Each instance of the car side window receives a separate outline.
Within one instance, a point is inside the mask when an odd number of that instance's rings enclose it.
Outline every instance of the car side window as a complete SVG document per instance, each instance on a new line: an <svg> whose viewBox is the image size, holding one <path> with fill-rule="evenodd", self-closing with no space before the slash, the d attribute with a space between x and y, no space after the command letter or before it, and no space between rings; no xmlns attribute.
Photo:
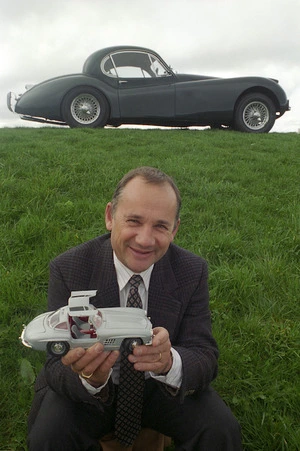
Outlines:
<svg viewBox="0 0 300 451"><path fill-rule="evenodd" d="M67 330L68 328L67 322L63 320L61 320L60 313L60 311L58 310L50 315L49 315L48 319L48 323L51 328L59 329L63 329Z"/></svg>
<svg viewBox="0 0 300 451"><path fill-rule="evenodd" d="M117 74L116 69L110 56L108 56L104 58L101 63L101 69L104 74L109 76L112 77L117 77Z"/></svg>
<svg viewBox="0 0 300 451"><path fill-rule="evenodd" d="M127 78L155 78L169 75L167 68L162 65L162 64L155 56L143 51L124 51L122 52L117 52L104 58L101 63L101 69L104 74L110 77Z"/></svg>
<svg viewBox="0 0 300 451"><path fill-rule="evenodd" d="M156 77L161 77L169 75L168 71L155 56L151 55L148 56L150 56L151 64L150 69L154 72Z"/></svg>

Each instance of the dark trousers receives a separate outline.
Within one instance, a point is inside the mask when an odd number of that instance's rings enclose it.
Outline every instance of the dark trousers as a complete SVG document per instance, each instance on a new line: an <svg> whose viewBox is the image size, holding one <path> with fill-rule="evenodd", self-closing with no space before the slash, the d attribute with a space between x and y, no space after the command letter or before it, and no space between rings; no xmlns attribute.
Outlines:
<svg viewBox="0 0 300 451"><path fill-rule="evenodd" d="M154 429L173 438L176 451L238 451L242 450L239 424L219 395L211 388L196 397L186 397L182 405L176 399L166 396L154 380L147 380L146 384L144 402L142 426ZM112 432L114 428L115 404L106 408L104 413L100 413L96 407L82 403L75 403L49 390L45 396L35 421L29 433L28 442L30 451L100 451L99 439L108 433Z"/></svg>

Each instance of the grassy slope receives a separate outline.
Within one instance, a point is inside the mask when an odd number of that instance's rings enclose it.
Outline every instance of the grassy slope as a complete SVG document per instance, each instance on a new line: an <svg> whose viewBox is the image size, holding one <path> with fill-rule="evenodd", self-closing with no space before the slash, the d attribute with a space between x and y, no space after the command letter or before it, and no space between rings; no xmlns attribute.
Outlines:
<svg viewBox="0 0 300 451"><path fill-rule="evenodd" d="M300 136L296 134L247 135L227 131L145 130L106 129L102 130L43 129L0 129L0 230L1 251L0 258L0 391L0 450L21 450L25 442L26 418L32 395L32 382L45 356L22 347L17 341L23 324L46 308L46 295L49 259L68 248L104 232L103 210L119 178L128 170L139 165L157 166L175 178L183 196L182 223L175 242L206 258L210 267L210 284L213 327L221 352L219 377L213 384L231 407L242 424L245 450L297 450L300 442L298 419L299 401L299 180L299 152Z"/></svg>

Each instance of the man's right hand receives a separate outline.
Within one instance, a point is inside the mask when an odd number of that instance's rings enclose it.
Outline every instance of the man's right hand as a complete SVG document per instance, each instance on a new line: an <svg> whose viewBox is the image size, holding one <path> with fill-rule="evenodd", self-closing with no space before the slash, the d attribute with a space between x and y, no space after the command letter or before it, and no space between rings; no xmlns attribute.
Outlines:
<svg viewBox="0 0 300 451"><path fill-rule="evenodd" d="M111 369L120 355L119 351L104 351L104 347L101 343L97 343L88 349L78 348L70 350L61 360L64 365L70 366L73 371L82 377L91 385L96 388L105 384L109 375Z"/></svg>

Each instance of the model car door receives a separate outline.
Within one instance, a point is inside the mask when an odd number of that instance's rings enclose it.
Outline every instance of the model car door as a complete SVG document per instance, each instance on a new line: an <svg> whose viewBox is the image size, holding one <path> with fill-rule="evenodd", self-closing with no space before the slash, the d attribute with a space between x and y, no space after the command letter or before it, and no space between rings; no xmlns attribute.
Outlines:
<svg viewBox="0 0 300 451"><path fill-rule="evenodd" d="M117 77L120 114L122 118L135 118L137 119L150 118L154 119L173 118L175 113L175 95L174 80L172 75L167 68L156 56L144 51L120 51L110 55L112 67L112 73Z"/></svg>

